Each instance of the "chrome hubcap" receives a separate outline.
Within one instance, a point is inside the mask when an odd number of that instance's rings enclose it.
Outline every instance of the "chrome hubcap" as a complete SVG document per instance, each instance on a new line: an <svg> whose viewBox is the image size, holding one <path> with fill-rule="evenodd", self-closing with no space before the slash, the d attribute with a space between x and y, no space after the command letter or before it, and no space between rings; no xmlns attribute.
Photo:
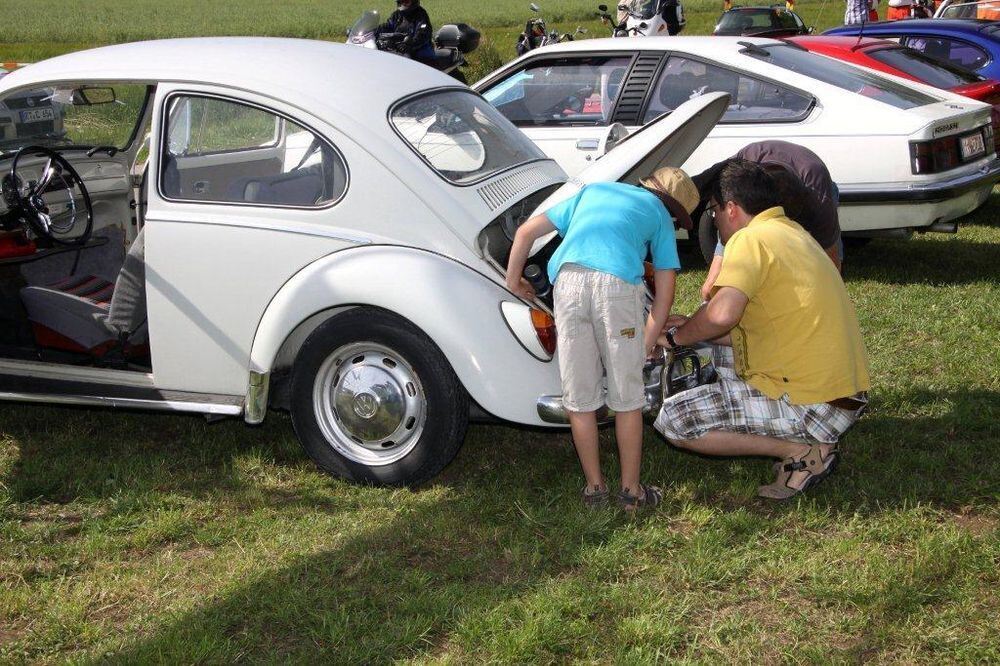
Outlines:
<svg viewBox="0 0 1000 666"><path fill-rule="evenodd" d="M357 342L339 347L323 362L316 377L313 394L315 415L323 434L338 453L353 461L367 465L386 465L401 459L411 451L418 441L426 422L426 397L418 376L401 356L387 347L371 342Z"/></svg>

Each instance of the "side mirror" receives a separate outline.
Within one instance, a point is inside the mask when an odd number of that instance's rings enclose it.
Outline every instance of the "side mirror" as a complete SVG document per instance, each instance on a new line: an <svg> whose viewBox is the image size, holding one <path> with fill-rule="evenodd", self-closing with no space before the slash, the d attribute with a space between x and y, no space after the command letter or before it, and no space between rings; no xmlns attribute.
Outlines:
<svg viewBox="0 0 1000 666"><path fill-rule="evenodd" d="M534 12L540 12L540 8L537 4L533 3L529 4L529 9Z"/></svg>
<svg viewBox="0 0 1000 666"><path fill-rule="evenodd" d="M598 7L598 9L602 12L607 12L608 10L607 5L605 4L600 4Z"/></svg>
<svg viewBox="0 0 1000 666"><path fill-rule="evenodd" d="M117 101L114 89L109 87L89 87L77 89L73 91L72 102L75 105L88 106L108 104L113 103Z"/></svg>
<svg viewBox="0 0 1000 666"><path fill-rule="evenodd" d="M811 26L807 28L807 34L813 34L815 30L815 27Z"/></svg>

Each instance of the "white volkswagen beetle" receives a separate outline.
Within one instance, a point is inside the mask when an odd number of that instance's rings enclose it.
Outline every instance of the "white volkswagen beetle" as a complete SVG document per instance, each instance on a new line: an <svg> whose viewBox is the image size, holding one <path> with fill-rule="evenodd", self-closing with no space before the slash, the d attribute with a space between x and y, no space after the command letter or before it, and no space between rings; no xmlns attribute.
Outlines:
<svg viewBox="0 0 1000 666"><path fill-rule="evenodd" d="M541 48L499 69L473 86L573 176L622 137L687 101L714 90L732 95L725 115L683 167L692 175L734 154L751 141L781 139L806 145L824 160L840 190L840 219L843 230L868 235L900 235L913 230L954 231L954 220L983 204L1000 176L990 106L937 89L855 67L808 52L794 44L776 39L727 37L657 37L639 40L606 39L571 42Z"/></svg>
<svg viewBox="0 0 1000 666"><path fill-rule="evenodd" d="M20 137L1 146L0 255L0 399L185 411L262 421L269 406L288 408L303 447L325 471L372 483L414 484L434 476L456 454L471 416L488 416L520 424L551 426L563 423L550 303L521 301L504 288L503 272L515 227L546 201L564 197L589 180L638 180L659 166L683 162L725 110L727 95L706 95L638 133L574 182L485 100L441 73L395 56L323 42L242 38L212 38L118 45L59 57L10 74L0 81L0 101L42 90L63 119L64 133ZM538 246L535 262L546 261L559 239L549 239Z"/></svg>

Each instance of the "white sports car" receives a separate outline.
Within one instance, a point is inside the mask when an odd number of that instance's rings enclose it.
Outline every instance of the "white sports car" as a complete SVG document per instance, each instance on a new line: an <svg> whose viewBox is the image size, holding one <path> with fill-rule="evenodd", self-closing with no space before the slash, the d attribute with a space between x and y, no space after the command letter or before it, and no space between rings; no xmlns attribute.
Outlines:
<svg viewBox="0 0 1000 666"><path fill-rule="evenodd" d="M533 51L481 80L473 87L573 176L630 132L675 109L684 102L716 90L731 94L730 104L722 119L683 167L692 175L731 155L750 142L774 137L808 146L825 161L840 190L842 229L867 235L903 235L913 230L954 231L954 220L983 204L1000 175L989 106L948 92L855 67L808 52L789 42L764 38L674 37L634 40L608 39L568 42Z"/></svg>
<svg viewBox="0 0 1000 666"><path fill-rule="evenodd" d="M489 417L536 426L564 424L550 302L523 302L506 290L503 274L515 228L538 208L569 194L587 180L637 181L660 166L682 163L725 111L728 95L705 95L640 131L569 185L564 171L476 93L431 68L376 51L306 40L215 38L126 44L66 55L11 73L0 80L0 103L41 92L60 105L65 127L59 137L43 131L0 144L0 300L0 399L182 411L237 416L258 424L271 407L287 408L305 449L324 470L352 479L388 484L421 483L443 469L461 445L469 417ZM540 243L534 261L544 262L559 242L554 237ZM658 401L656 373L650 373L650 408Z"/></svg>

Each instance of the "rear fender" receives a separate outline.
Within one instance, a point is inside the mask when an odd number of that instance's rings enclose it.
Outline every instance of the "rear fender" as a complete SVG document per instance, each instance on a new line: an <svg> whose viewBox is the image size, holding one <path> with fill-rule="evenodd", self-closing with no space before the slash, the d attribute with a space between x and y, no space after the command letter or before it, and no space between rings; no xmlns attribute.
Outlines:
<svg viewBox="0 0 1000 666"><path fill-rule="evenodd" d="M322 313L346 306L375 306L401 316L420 328L440 349L470 396L486 411L503 419L525 424L542 425L537 412L537 396L561 392L556 361L538 359L514 336L501 311L501 303L520 303L512 294L495 282L455 260L426 251L396 246L365 246L344 250L327 256L305 267L285 284L268 305L255 334L250 359L251 376L267 375L273 368L286 340L302 324Z"/></svg>

